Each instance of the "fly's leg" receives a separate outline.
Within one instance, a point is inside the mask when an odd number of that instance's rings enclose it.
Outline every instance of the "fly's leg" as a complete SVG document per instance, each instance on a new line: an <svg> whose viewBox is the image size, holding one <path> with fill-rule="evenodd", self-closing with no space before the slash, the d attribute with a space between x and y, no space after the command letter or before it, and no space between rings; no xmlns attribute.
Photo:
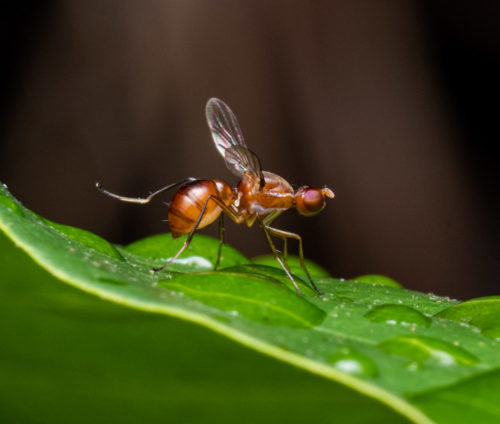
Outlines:
<svg viewBox="0 0 500 424"><path fill-rule="evenodd" d="M290 268L288 262L287 255L288 257L287 248L287 239L285 236L283 239L283 260L285 265L290 272Z"/></svg>
<svg viewBox="0 0 500 424"><path fill-rule="evenodd" d="M259 219L261 226L263 229L267 239L269 245L271 249L273 254L280 265L287 275L290 280L293 284L299 294L301 295L303 294L299 287L295 281L291 273L288 268L281 259L275 247L271 237L270 231L270 227L268 227L263 223L261 219Z"/></svg>
<svg viewBox="0 0 500 424"><path fill-rule="evenodd" d="M283 243L283 247L282 258L284 264L288 271L291 273L291 270L288 263L288 255L287 238L285 237L279 237L282 238ZM266 227L269 229L270 229L270 227ZM271 230L271 234L273 234ZM280 253L279 250L278 253Z"/></svg>
<svg viewBox="0 0 500 424"><path fill-rule="evenodd" d="M141 204L147 204L157 195L172 188L183 184L187 182L194 181L197 179L190 177L175 183L166 186L152 193L146 198L136 198L123 196L112 193L104 189L99 182L96 183L96 187L99 191L108 196L119 200L125 202Z"/></svg>
<svg viewBox="0 0 500 424"><path fill-rule="evenodd" d="M222 247L224 243L224 234L225 232L223 218L223 214L221 213L219 217L219 244L218 248L217 259L213 270L217 270L218 267L220 262L221 257L221 253Z"/></svg>
<svg viewBox="0 0 500 424"><path fill-rule="evenodd" d="M270 227L268 226L267 228L271 234L280 238L284 241L284 257L286 257L287 251L286 239L291 238L298 240L299 244L299 255L300 263L302 268L306 274L311 284L314 289L318 294L323 295L323 292L319 290L313 281L305 264L303 252L302 239L300 235Z"/></svg>
<svg viewBox="0 0 500 424"><path fill-rule="evenodd" d="M171 258L161 267L152 269L153 272L161 271L170 265L176 260L189 245L201 221L204 214L209 201L212 200L237 223L241 223L242 219L236 215L234 211L228 207L219 199L213 195L209 195L206 200L195 223L183 245L175 255ZM221 242L219 245L219 252L218 257L220 254ZM218 261L216 265L218 265Z"/></svg>

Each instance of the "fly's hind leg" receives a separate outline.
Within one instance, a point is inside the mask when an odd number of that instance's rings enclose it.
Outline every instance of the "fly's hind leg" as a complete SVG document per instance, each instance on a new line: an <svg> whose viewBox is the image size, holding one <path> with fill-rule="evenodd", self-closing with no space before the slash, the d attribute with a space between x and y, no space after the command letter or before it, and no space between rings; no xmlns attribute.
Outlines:
<svg viewBox="0 0 500 424"><path fill-rule="evenodd" d="M287 252L287 239L292 238L298 240L299 244L299 257L300 263L302 268L306 274L311 284L314 289L318 294L323 295L322 291L318 289L311 277L309 272L305 264L303 252L302 239L300 235L293 233L281 230L267 226L267 230L273 235L282 239L284 243L284 257L286 259ZM285 260L288 267L288 264L286 260Z"/></svg>
<svg viewBox="0 0 500 424"><path fill-rule="evenodd" d="M122 196L111 192L103 188L99 182L96 183L96 187L99 191L108 196L119 200L125 202L141 204L146 204L150 202L155 196L161 193L170 189L188 182L197 180L194 178L190 177L175 183L170 184L152 193L146 198L138 198Z"/></svg>

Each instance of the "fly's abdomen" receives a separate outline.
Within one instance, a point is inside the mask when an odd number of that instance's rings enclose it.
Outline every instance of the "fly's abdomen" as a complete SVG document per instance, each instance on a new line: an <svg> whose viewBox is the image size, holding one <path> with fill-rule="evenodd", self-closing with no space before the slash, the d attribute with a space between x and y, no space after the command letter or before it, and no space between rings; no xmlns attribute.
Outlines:
<svg viewBox="0 0 500 424"><path fill-rule="evenodd" d="M218 197L217 189L213 181L205 180L198 180L185 185L178 190L172 199L168 214L168 218L170 229L174 238L190 232L193 228L202 211L204 205L210 195ZM198 228L202 228L214 222L219 216L222 210L215 202L209 201L206 207Z"/></svg>

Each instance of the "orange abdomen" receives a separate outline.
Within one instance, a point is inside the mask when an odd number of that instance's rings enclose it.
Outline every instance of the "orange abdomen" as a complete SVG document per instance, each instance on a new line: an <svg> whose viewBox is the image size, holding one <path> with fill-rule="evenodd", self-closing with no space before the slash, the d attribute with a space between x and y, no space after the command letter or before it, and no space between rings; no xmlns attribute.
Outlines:
<svg viewBox="0 0 500 424"><path fill-rule="evenodd" d="M232 192L228 185L220 181L200 180L196 180L181 187L174 196L171 203L168 214L168 218L169 224L173 237L176 238L191 231L200 215L205 204L210 195L218 198L226 204L230 203L227 190L231 193L231 202L232 200ZM198 230L210 224L216 220L222 212L222 208L213 201L208 201L202 218L198 226ZM223 193L219 193L222 187Z"/></svg>

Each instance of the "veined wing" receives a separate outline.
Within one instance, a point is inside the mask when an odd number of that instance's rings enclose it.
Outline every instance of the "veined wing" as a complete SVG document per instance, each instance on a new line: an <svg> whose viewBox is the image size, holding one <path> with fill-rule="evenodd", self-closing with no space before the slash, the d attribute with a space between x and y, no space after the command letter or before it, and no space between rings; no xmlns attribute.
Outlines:
<svg viewBox="0 0 500 424"><path fill-rule="evenodd" d="M264 183L264 179L260 161L257 155L245 147L241 146L235 146L226 150L225 155L225 161L226 165L232 173L240 177L247 173L256 178L260 179L260 186L263 187Z"/></svg>
<svg viewBox="0 0 500 424"><path fill-rule="evenodd" d="M235 115L227 105L219 99L216 98L212 98L208 100L206 107L206 118L216 147L222 156L225 157L225 151L232 146L241 146L246 147L244 140L244 138Z"/></svg>
<svg viewBox="0 0 500 424"><path fill-rule="evenodd" d="M234 114L228 106L222 101L216 98L212 98L207 102L206 109L206 117L216 148L223 157L228 168L235 176L242 177L246 172L259 179L262 187L264 181L260 161L256 154L251 151L247 148L238 122Z"/></svg>

